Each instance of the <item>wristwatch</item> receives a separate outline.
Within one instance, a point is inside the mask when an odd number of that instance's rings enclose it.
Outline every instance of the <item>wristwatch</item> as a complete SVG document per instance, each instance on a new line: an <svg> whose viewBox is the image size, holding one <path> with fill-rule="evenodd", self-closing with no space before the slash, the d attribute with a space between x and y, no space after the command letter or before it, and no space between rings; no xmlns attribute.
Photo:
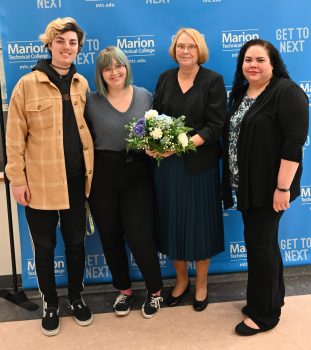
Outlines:
<svg viewBox="0 0 311 350"><path fill-rule="evenodd" d="M290 188L282 188L276 187L277 190L281 192L289 192L290 190Z"/></svg>

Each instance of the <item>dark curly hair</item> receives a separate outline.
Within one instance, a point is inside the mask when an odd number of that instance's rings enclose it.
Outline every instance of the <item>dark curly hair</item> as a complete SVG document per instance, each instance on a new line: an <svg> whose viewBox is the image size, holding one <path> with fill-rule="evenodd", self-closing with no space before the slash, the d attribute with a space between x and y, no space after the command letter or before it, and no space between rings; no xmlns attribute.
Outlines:
<svg viewBox="0 0 311 350"><path fill-rule="evenodd" d="M242 67L246 51L252 46L258 45L264 47L266 50L273 68L273 77L281 77L291 79L287 71L285 64L282 59L278 50L274 46L273 44L268 41L260 39L252 39L244 44L240 50L239 55L237 61L237 65L235 74L229 99L229 108L231 108L234 100L235 100L240 96L245 93L247 89L248 83L243 74Z"/></svg>

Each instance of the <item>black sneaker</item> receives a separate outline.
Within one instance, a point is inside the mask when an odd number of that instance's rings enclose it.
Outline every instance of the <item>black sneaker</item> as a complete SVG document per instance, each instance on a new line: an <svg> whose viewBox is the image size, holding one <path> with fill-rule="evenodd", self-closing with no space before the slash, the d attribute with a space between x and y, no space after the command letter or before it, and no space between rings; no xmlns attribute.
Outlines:
<svg viewBox="0 0 311 350"><path fill-rule="evenodd" d="M160 307L160 302L163 302L163 298L159 296L153 296L153 295L149 293L148 292L144 303L142 307L142 315L146 318L151 318L159 311Z"/></svg>
<svg viewBox="0 0 311 350"><path fill-rule="evenodd" d="M43 311L42 324L41 328L43 333L47 336L53 336L58 334L60 329L59 318L59 312L58 308L54 307L50 307L48 308L44 308Z"/></svg>
<svg viewBox="0 0 311 350"><path fill-rule="evenodd" d="M119 294L114 303L113 308L117 316L124 316L128 314L130 312L130 308L131 304L133 301L133 295Z"/></svg>
<svg viewBox="0 0 311 350"><path fill-rule="evenodd" d="M76 300L71 303L69 303L69 307L73 314L76 322L81 326L85 326L90 325L93 321L94 318L92 313L85 303L82 299L78 299L80 300Z"/></svg>

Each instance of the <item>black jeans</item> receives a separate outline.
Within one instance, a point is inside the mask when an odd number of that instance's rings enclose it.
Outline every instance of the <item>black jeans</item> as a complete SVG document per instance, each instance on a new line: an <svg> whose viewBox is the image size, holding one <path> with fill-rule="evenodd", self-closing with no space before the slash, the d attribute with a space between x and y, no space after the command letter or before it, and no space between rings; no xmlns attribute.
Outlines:
<svg viewBox="0 0 311 350"><path fill-rule="evenodd" d="M94 174L91 193L89 200L90 208L99 232L104 254L112 276L114 287L120 290L128 289L131 285L125 239L141 272L149 292L154 293L162 288L162 281L157 252L154 239L153 226L154 211L153 202L153 179L148 157L141 155L128 157L117 153L102 151L95 151L95 157Z"/></svg>
<svg viewBox="0 0 311 350"><path fill-rule="evenodd" d="M281 312L281 307L284 303L285 289L283 277L283 264L278 242L278 230L279 222L284 212L275 212L273 208L263 207L261 208L251 208L242 212L244 224L244 234L247 251L248 267L247 306L247 313L252 320L262 329L271 329L277 325Z"/></svg>
<svg viewBox="0 0 311 350"><path fill-rule="evenodd" d="M85 256L84 241L86 229L85 200L84 188L85 184L84 176L80 176L68 178L68 189L69 193L70 209L64 210L39 210L25 207L25 211L28 224L34 247L36 271L38 280L39 288L45 303L45 307L58 306L58 299L57 295L54 271L54 251L56 244L56 228L59 220L62 236L64 241L68 279L68 297L71 302L80 298L80 294L83 289L83 280L85 261Z"/></svg>

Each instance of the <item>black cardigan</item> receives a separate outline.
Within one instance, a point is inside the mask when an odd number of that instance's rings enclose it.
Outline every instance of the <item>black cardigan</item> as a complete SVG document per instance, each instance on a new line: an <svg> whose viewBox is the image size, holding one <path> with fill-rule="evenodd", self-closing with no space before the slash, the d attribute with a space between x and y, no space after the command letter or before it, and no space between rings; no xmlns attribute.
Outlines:
<svg viewBox="0 0 311 350"><path fill-rule="evenodd" d="M191 93L192 98L190 102L188 99L184 109L180 115L171 115L173 117L178 117L182 114L186 116L186 124L195 130L191 133L193 135L197 133L205 140L204 144L198 147L196 152L190 152L183 155L185 162L185 166L187 173L192 175L200 173L218 164L221 154L220 139L225 120L226 100L226 92L223 79L221 75L211 70L201 67L200 68L195 78ZM160 114L165 113L170 116L170 109L177 110L179 106L172 106L171 97L175 87L178 83L177 78L178 68L174 68L163 73L160 76L155 90L153 108L157 110Z"/></svg>
<svg viewBox="0 0 311 350"><path fill-rule="evenodd" d="M239 184L237 194L237 209L242 210L252 207L261 207L266 206L273 207L273 195L277 184L277 180L281 159L298 162L299 166L291 185L290 201L294 200L300 193L300 181L302 170L302 148L306 140L308 129L309 117L308 98L301 88L290 79L280 78L273 78L270 83L246 113L242 122L237 146L238 152ZM228 146L229 122L230 118L237 109L244 96L240 96L239 100L234 102L233 107L228 114L224 130L223 181L223 197L225 209L233 205L228 159Z"/></svg>

